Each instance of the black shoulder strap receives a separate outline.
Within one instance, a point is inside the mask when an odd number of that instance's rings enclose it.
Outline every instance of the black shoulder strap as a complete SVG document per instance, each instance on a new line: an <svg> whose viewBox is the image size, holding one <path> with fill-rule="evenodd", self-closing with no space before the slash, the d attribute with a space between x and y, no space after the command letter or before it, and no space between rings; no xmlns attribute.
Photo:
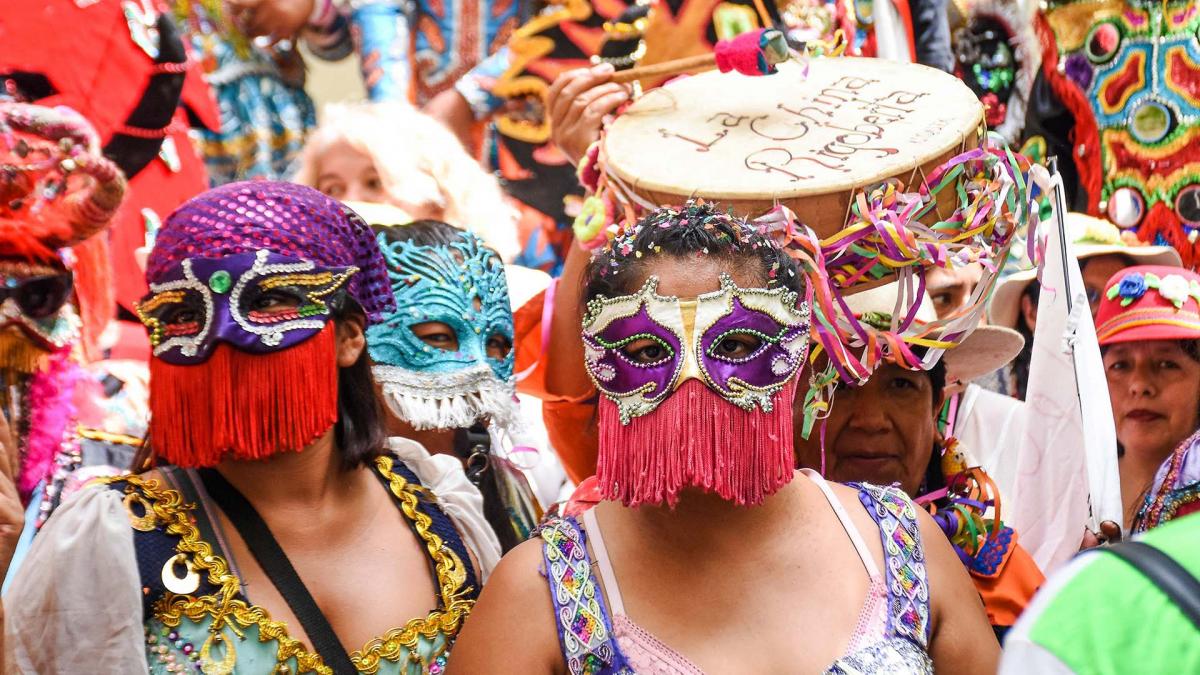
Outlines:
<svg viewBox="0 0 1200 675"><path fill-rule="evenodd" d="M1200 581L1171 557L1159 549L1140 541L1128 541L1104 549L1136 569L1166 594L1195 626L1200 630Z"/></svg>
<svg viewBox="0 0 1200 675"><path fill-rule="evenodd" d="M214 469L200 469L198 473L208 493L230 520L259 564L285 600L302 626L312 647L336 675L354 675L357 671L336 634L265 523L245 497Z"/></svg>

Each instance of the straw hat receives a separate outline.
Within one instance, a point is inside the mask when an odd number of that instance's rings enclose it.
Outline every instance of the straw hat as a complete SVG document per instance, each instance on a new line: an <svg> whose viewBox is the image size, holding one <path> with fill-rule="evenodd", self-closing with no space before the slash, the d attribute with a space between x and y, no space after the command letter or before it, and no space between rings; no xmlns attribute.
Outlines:
<svg viewBox="0 0 1200 675"><path fill-rule="evenodd" d="M992 325L984 325L978 327L953 348L946 350L942 358L947 370L947 381L968 382L990 373L1007 364L1019 354L1024 345L1024 339L1016 330ZM847 296L845 301L857 318L872 314L890 317L895 309L900 287L898 281ZM933 322L938 318L931 299L927 292L918 307L914 325L921 325ZM929 337L936 339L936 334Z"/></svg>
<svg viewBox="0 0 1200 675"><path fill-rule="evenodd" d="M1120 230L1110 222L1080 213L1071 212L1066 215L1066 231L1071 240L1077 260L1081 262L1091 257L1113 254L1125 255L1134 260L1136 264L1180 267L1182 262L1178 252L1172 247L1164 246L1130 245L1122 238ZM1029 284L1036 279L1036 267L1013 273L1001 281L993 295L989 311L989 321L994 325L1015 328L1020 310L1020 298Z"/></svg>

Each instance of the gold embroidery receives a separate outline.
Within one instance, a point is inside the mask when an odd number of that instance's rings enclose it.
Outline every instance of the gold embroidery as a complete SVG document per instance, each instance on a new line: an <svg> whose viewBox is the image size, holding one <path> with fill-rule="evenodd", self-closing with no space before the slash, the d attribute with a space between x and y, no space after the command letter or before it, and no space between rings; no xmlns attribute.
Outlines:
<svg viewBox="0 0 1200 675"><path fill-rule="evenodd" d="M77 430L78 435L85 439L108 443L138 447L140 448L143 444L142 439L127 435L108 432L98 429L93 429L78 425Z"/></svg>
<svg viewBox="0 0 1200 675"><path fill-rule="evenodd" d="M127 481L126 495L135 494L145 508L145 518L154 518L167 534L180 536L176 551L191 556L193 568L220 589L217 594L197 597L167 593L153 604L153 613L166 627L177 628L184 617L197 623L207 617L213 619L209 629L215 638L225 626L240 636L249 626L257 626L259 642L277 641L277 664L296 658L297 672L315 672L321 675L333 675L319 656L288 635L286 624L272 620L266 610L236 598L241 584L222 557L214 554L210 545L202 539L190 516L195 504L184 504L178 491L161 488L157 480L125 475L108 481ZM388 481L389 487L400 503L402 513L410 520L434 561L439 595L444 609L431 612L427 617L414 619L401 628L394 629L349 656L358 671L369 675L377 673L383 660L394 662L405 660L421 664L422 672L448 650L451 639L458 631L475 602L465 597L471 588L465 587L466 571L463 561L431 528L432 520L417 508L422 498L430 493L393 472L393 458L385 456L376 459L376 468ZM427 660L418 653L420 637L434 641L440 632L447 638ZM215 675L230 658L233 642L226 641L224 658L213 666ZM131 524L139 518L130 510Z"/></svg>
<svg viewBox="0 0 1200 675"><path fill-rule="evenodd" d="M203 663L202 672L206 675L232 675L236 662L236 648L232 641L225 641L220 633L212 633L203 644L200 651L200 658ZM216 645L223 653L219 661L212 659L212 650Z"/></svg>
<svg viewBox="0 0 1200 675"><path fill-rule="evenodd" d="M425 543L428 551L434 561L439 591L444 610L431 612L425 619L414 619L402 628L392 630L384 636L371 641L361 650L351 654L351 659L358 670L369 675L377 673L382 658L394 662L401 660L406 651L413 662L420 661L422 672L427 672L431 663L448 650L450 641L472 609L474 602L464 597L471 589L464 586L466 578L465 568L460 558L431 530L432 520L418 509L420 497L429 494L423 487L409 483L405 478L392 471L393 458L381 455L376 461L377 470L388 480L391 491L400 501L402 513L412 521L419 536ZM420 637L434 639L439 632L447 637L446 642L427 660L420 657L418 650Z"/></svg>
<svg viewBox="0 0 1200 675"><path fill-rule="evenodd" d="M202 539L190 516L195 504L184 504L178 491L160 488L159 481L136 476L112 478L127 482L126 492L140 491L167 534L180 536L176 551L191 556L193 568L198 572L207 573L208 581L219 589L217 595L196 598L168 593L154 603L153 610L157 618L171 628L179 627L182 615L196 622L207 616L213 618L209 631L216 636L230 620L243 628L253 625L258 627L260 642L274 639L278 644L276 661L282 663L295 656L300 671L312 671L322 675L332 675L332 670L325 666L318 655L307 651L301 643L287 635L285 624L271 619L264 609L250 606L234 597L239 592L240 580L230 572L225 559L213 553L210 544ZM219 663L214 665L214 675L221 669ZM237 627L231 624L229 628L241 635Z"/></svg>

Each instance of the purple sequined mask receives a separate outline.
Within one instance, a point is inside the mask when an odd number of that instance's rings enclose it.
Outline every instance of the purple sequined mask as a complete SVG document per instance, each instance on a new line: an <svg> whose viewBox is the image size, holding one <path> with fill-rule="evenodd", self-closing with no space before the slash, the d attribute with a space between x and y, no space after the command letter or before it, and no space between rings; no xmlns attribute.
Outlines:
<svg viewBox="0 0 1200 675"><path fill-rule="evenodd" d="M181 206L164 223L149 257L146 276L151 291L137 306L138 314L149 331L154 355L168 362L183 365L205 362L218 342L225 342L250 353L265 353L294 346L320 331L346 296L355 299L373 322L395 309L384 262L370 228L358 216L338 202L310 188L289 183L256 181L229 184L203 193Z"/></svg>
<svg viewBox="0 0 1200 675"><path fill-rule="evenodd" d="M597 298L588 303L583 332L587 370L599 390L619 407L622 424L651 412L687 379L699 379L728 402L746 410L772 410L774 396L797 373L807 353L809 341L809 310L807 305L797 307L797 294L786 289L742 289L723 273L720 290L688 301L657 295L658 277L651 277L637 294L612 298Z"/></svg>

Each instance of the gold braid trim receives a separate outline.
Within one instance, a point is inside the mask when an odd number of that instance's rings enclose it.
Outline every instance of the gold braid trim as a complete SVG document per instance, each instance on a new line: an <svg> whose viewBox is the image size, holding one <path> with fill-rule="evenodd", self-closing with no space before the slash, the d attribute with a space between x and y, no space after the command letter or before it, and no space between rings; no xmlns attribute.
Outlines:
<svg viewBox="0 0 1200 675"><path fill-rule="evenodd" d="M411 661L421 661L422 672L427 673L431 662L448 650L450 644L473 607L474 601L462 597L471 589L465 587L466 576L464 564L451 548L445 545L440 537L429 530L432 520L418 509L421 498L429 493L421 486L413 484L392 471L393 460L389 455L376 458L376 468L389 482L389 487L400 502L402 512L413 524L435 564L438 588L444 609L431 612L427 617L412 620L406 626L391 631L381 638L373 640L362 649L351 654L351 659L357 669L369 675L377 673L382 658L396 662L407 652ZM444 634L448 640L428 660L421 658L418 651L420 637L435 638L438 633Z"/></svg>
<svg viewBox="0 0 1200 675"><path fill-rule="evenodd" d="M144 516L129 512L131 521L152 518L154 526L181 538L175 550L190 555L193 567L199 572L206 572L211 583L219 588L218 594L196 598L167 593L152 605L156 617L170 628L177 628L184 617L196 622L211 616L210 632L217 633L224 624L240 636L242 628L257 626L261 643L274 640L278 643L277 662L281 664L294 657L299 671L332 675L331 669L324 665L319 655L309 652L302 643L288 635L285 623L273 620L265 609L236 598L241 583L221 556L214 555L211 546L202 539L190 516L195 504L184 504L178 491L161 488L158 481L137 476L122 476L105 479L106 483L126 481L126 494L140 493L148 507ZM377 673L383 660L398 662L407 654L410 661L421 663L422 672L427 673L432 662L445 653L475 602L464 597L470 588L465 587L466 575L463 561L431 530L432 520L417 508L426 490L392 471L392 457L382 456L376 459L376 469L388 480L390 489L400 502L402 513L411 521L435 563L438 589L444 609L430 612L428 617L412 619L404 627L391 630L350 655L351 661L360 672L370 675ZM418 651L420 637L434 640L440 632L447 640L429 659L422 658Z"/></svg>
<svg viewBox="0 0 1200 675"><path fill-rule="evenodd" d="M175 549L181 553L190 554L192 566L199 572L207 572L209 581L220 589L217 596L204 596L197 598L167 593L152 605L157 618L167 626L178 627L183 616L197 622L204 617L212 617L209 632L216 634L226 622L235 633L242 634L233 623L243 628L257 625L260 643L274 640L278 643L277 662L282 663L295 656L300 672L315 672L321 675L332 675L332 670L324 665L319 655L310 652L298 641L288 636L285 623L272 620L264 608L250 606L234 597L239 592L240 580L231 573L225 560L213 552L209 543L201 539L198 529L191 523L190 512L195 508L195 504L184 504L178 491L161 488L158 480L148 480L135 475L112 478L106 482L124 481L128 483L126 493L141 492L148 506L147 516L153 515L157 522L166 532L181 537ZM131 520L137 514L130 513Z"/></svg>
<svg viewBox="0 0 1200 675"><path fill-rule="evenodd" d="M102 430L89 428L82 426L77 426L77 433L81 438L101 442L114 444L131 446L140 448L143 444L143 440L135 437L123 434L109 432Z"/></svg>

